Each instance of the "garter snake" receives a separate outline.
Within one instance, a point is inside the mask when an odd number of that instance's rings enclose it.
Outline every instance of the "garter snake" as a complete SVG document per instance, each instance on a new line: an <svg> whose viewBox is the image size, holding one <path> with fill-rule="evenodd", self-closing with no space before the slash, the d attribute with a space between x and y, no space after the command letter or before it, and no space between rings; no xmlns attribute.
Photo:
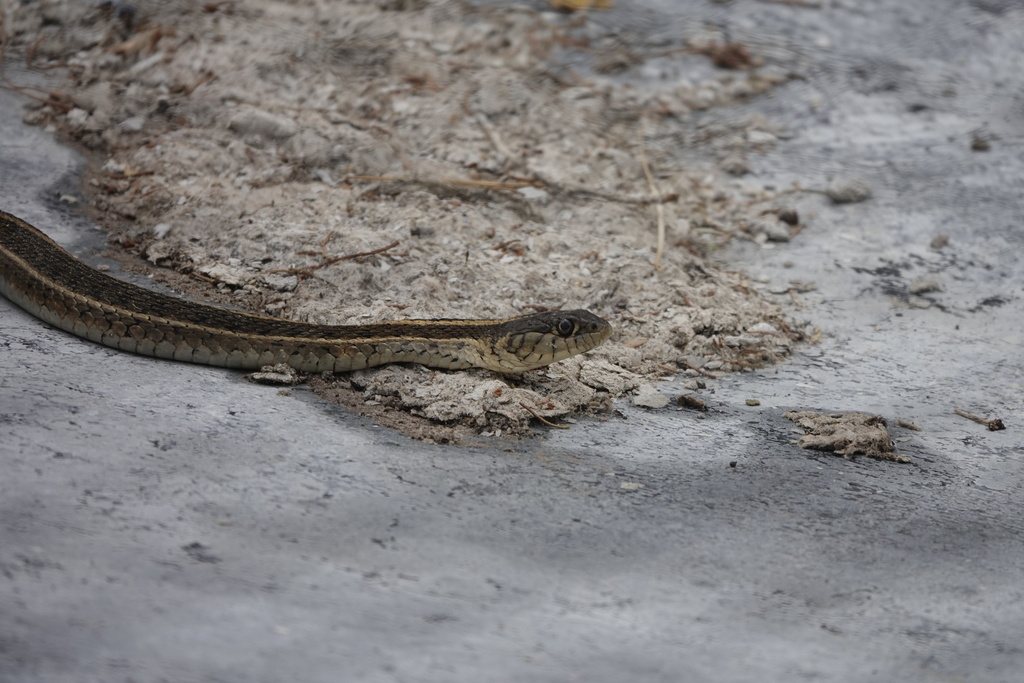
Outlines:
<svg viewBox="0 0 1024 683"><path fill-rule="evenodd" d="M543 312L500 320L407 320L348 325L318 325L236 311L165 295L111 277L79 261L35 227L0 210L0 293L31 314L61 329L110 347L147 356L232 368L254 369L283 362L300 371L349 371L402 361L448 369L483 368L504 373L520 372L540 367L590 350L601 344L612 333L609 323L585 310Z"/></svg>

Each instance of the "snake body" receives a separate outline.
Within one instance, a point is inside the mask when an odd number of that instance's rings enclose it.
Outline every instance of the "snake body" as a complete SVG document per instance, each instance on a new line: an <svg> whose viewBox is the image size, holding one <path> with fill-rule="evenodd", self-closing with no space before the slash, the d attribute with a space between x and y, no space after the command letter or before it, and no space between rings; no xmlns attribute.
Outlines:
<svg viewBox="0 0 1024 683"><path fill-rule="evenodd" d="M254 369L283 362L300 371L349 371L404 361L444 369L483 368L503 373L520 372L540 367L596 348L612 333L607 321L585 310L544 312L500 320L408 320L352 325L318 325L230 310L161 294L111 277L79 261L34 226L0 210L0 293L33 315L61 329L110 347L147 356L232 368Z"/></svg>

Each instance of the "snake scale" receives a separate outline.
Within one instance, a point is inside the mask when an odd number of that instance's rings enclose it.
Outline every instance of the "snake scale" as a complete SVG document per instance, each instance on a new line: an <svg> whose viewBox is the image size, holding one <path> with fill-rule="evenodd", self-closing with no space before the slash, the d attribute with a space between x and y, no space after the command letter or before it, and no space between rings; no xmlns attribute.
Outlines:
<svg viewBox="0 0 1024 683"><path fill-rule="evenodd" d="M443 369L483 368L507 374L538 368L593 349L610 337L610 323L585 310L551 311L498 320L407 320L351 325L318 325L230 310L161 294L111 277L79 261L34 226L0 210L0 293L33 315L61 329L110 347L147 356L232 368L254 369L283 362L300 371L349 371L404 361Z"/></svg>

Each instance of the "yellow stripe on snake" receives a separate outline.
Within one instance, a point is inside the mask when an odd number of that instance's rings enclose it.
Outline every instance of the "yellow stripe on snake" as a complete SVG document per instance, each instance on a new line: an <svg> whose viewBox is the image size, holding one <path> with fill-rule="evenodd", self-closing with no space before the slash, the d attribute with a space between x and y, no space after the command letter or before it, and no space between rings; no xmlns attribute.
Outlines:
<svg viewBox="0 0 1024 683"><path fill-rule="evenodd" d="M504 373L520 372L540 367L593 349L610 337L610 324L586 310L544 312L501 320L409 320L338 326L318 325L235 311L165 295L111 277L79 261L34 226L0 210L0 293L31 314L61 329L110 347L147 356L232 368L254 369L283 362L300 371L349 371L402 361L446 369L483 368Z"/></svg>

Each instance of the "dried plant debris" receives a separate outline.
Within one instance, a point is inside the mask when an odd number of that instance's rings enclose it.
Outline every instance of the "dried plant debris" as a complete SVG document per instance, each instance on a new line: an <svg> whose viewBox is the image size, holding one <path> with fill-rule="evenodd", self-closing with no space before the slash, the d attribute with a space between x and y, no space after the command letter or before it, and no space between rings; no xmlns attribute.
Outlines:
<svg viewBox="0 0 1024 683"><path fill-rule="evenodd" d="M605 10L613 8L612 0L549 0L551 7L558 10L567 11L576 11L592 9Z"/></svg>
<svg viewBox="0 0 1024 683"><path fill-rule="evenodd" d="M283 386L291 386L301 383L304 379L301 373L287 364L282 363L269 366L264 366L260 371L248 374L248 378L255 383Z"/></svg>
<svg viewBox="0 0 1024 683"><path fill-rule="evenodd" d="M725 69L701 82L655 83L642 89L597 77L587 80L551 63L551 55L577 44L567 38L577 17L543 15L519 8L476 8L456 2L135 3L130 22L91 3L39 0L5 9L6 59L22 58L54 77L48 90L21 90L35 99L24 120L52 128L95 154L86 179L92 216L110 230L115 250L132 254L196 298L229 303L261 313L324 324L410 318L505 317L540 309L587 308L613 322L618 332L604 347L575 361L521 379L393 368L374 370L342 381L386 421L395 408L434 421L486 432L524 433L534 419L604 409L617 397L687 367L724 372L775 363L803 336L739 273L714 265L700 255L744 233L778 197L716 169L726 157L748 157L772 146L783 129L762 116L724 122L691 134L690 113L749 99L787 81L793 72L770 64L737 71ZM765 238L784 239L791 226L779 225Z"/></svg>
<svg viewBox="0 0 1024 683"><path fill-rule="evenodd" d="M704 412L708 412L708 407L706 403L694 395L689 394L685 395L681 395L676 398L677 405L683 408Z"/></svg>
<svg viewBox="0 0 1024 683"><path fill-rule="evenodd" d="M893 440L889 433L885 419L877 415L870 415L857 412L826 414L810 411L787 411L783 417L793 421L805 430L806 434L797 440L799 447L833 452L848 459L856 455L864 455L871 458L909 464L910 460L907 456L895 453Z"/></svg>
<svg viewBox="0 0 1024 683"><path fill-rule="evenodd" d="M912 421L905 419L901 418L897 420L898 426L907 429L914 431L923 431L923 428Z"/></svg>
<svg viewBox="0 0 1024 683"><path fill-rule="evenodd" d="M953 411L959 415L978 423L986 426L991 431L1000 431L1006 429L1004 422L998 418L987 419L957 408Z"/></svg>

